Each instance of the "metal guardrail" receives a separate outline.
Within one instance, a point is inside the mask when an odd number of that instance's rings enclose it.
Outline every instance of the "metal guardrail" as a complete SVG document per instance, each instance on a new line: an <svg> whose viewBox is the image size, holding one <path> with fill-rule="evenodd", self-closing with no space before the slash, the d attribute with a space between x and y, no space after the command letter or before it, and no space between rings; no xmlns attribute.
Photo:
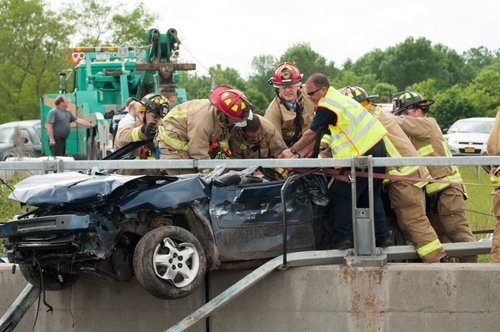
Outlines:
<svg viewBox="0 0 500 332"><path fill-rule="evenodd" d="M206 169L214 168L223 165L227 168L246 168L250 165L256 165L268 168L282 167L287 168L316 168L351 167L352 163L359 158L352 158L334 159L330 158L320 159L311 159L307 158L297 159L263 159L199 160L188 159L176 160L66 160L50 157L36 159L0 162L0 170L34 170L50 172L63 171L74 171L89 170L93 168L104 169L160 169L177 168L189 169L193 168ZM372 167L383 166L441 166L445 165L464 166L500 165L500 156L457 156L455 157L418 157L390 158L386 157L368 158L372 162Z"/></svg>

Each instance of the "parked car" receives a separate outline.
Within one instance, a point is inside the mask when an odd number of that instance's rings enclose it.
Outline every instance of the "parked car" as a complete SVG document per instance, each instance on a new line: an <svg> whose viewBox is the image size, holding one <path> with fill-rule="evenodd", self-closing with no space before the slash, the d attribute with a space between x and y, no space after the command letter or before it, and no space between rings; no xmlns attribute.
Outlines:
<svg viewBox="0 0 500 332"><path fill-rule="evenodd" d="M486 143L494 122L495 118L491 117L477 117L471 118L457 120L446 132L444 136L451 152L453 156L462 155L462 156L469 155L482 155L486 154Z"/></svg>
<svg viewBox="0 0 500 332"><path fill-rule="evenodd" d="M285 193L284 206L281 197L281 190L285 181L278 179L264 180L251 175L253 170L216 173L205 176L199 174L175 177L169 176L151 176L91 175L74 172L67 172L32 176L18 183L9 197L35 209L0 226L0 237L4 237L9 261L19 264L21 272L31 284L47 290L59 290L70 286L84 273L117 281L128 281L134 274L139 283L155 297L173 299L188 295L202 283L206 271L222 268L241 267L275 257L283 253L283 212L287 223L287 247L289 251L311 250L317 248L318 226L326 209L327 182L322 175L304 175L291 182Z"/></svg>
<svg viewBox="0 0 500 332"><path fill-rule="evenodd" d="M41 140L41 124L40 120L26 120L22 121L18 121L6 123L0 125L0 160L4 161L10 157L39 157L44 155Z"/></svg>

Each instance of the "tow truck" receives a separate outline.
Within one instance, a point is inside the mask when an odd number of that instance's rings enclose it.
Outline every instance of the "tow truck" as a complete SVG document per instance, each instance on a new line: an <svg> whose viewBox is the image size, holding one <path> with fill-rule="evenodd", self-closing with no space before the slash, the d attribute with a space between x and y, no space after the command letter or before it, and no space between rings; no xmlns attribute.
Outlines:
<svg viewBox="0 0 500 332"><path fill-rule="evenodd" d="M171 106L186 101L187 97L185 89L176 87L180 76L178 71L196 70L196 65L189 63L178 63L180 42L175 29L171 28L166 33L162 33L157 29L151 29L145 34L150 46L144 47L78 47L72 48L71 59L75 68L59 72L59 92L42 95L40 102L40 118L43 127L46 123L49 110L55 107L55 101L58 96L66 96L71 102L68 109L79 118L83 118L97 124L95 129L72 125L69 137L67 141L67 155L72 156L76 159L100 159L112 152L110 131L113 116L118 114L129 97L140 98L149 93L160 93L168 98ZM43 148L46 154L50 155L47 132L43 131L42 136ZM66 91L69 78L73 79L73 88L71 92Z"/></svg>

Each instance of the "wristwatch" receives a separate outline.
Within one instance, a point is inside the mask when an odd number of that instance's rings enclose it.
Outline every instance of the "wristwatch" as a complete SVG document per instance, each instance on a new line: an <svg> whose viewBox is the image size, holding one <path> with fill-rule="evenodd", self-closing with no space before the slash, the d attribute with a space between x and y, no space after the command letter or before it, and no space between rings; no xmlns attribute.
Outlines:
<svg viewBox="0 0 500 332"><path fill-rule="evenodd" d="M290 152L294 154L295 155L296 155L300 158L301 156L296 149L292 146L290 148Z"/></svg>

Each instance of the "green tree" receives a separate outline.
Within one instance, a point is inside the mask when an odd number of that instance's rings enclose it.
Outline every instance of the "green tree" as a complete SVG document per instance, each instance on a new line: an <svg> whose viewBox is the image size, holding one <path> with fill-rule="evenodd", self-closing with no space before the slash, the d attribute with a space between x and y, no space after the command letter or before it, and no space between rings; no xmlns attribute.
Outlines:
<svg viewBox="0 0 500 332"><path fill-rule="evenodd" d="M157 20L158 16L155 12L145 10L143 2L139 2L132 11L127 11L123 3L112 3L106 0L99 1L95 0L83 0L76 3L72 2L65 5L66 17L68 21L77 27L75 38L81 46L88 46L123 45L127 44L131 46L141 46L147 44L147 40L145 40L145 34Z"/></svg>
<svg viewBox="0 0 500 332"><path fill-rule="evenodd" d="M196 73L182 72L180 75L180 80L178 86L186 89L188 100L195 99L204 99L208 98L210 90L211 85L210 76L200 76Z"/></svg>
<svg viewBox="0 0 500 332"><path fill-rule="evenodd" d="M475 113L479 116L496 116L496 107L500 106L500 72L492 67L487 67L482 70L465 90L464 93L469 101Z"/></svg>
<svg viewBox="0 0 500 332"><path fill-rule="evenodd" d="M334 62L330 61L312 49L309 43L299 43L289 47L280 58L280 63L285 61L292 62L297 66L306 79L312 74L318 72L325 74L329 77L333 77L339 74L340 70L336 68Z"/></svg>
<svg viewBox="0 0 500 332"><path fill-rule="evenodd" d="M417 92L427 99L433 99L438 92L436 79L428 79L414 84L409 89Z"/></svg>
<svg viewBox="0 0 500 332"><path fill-rule="evenodd" d="M252 63L253 73L249 76L248 83L249 88L260 92L268 102L275 96L275 89L269 85L268 81L273 75L275 67L278 63L278 59L271 55L261 55L253 58Z"/></svg>
<svg viewBox="0 0 500 332"><path fill-rule="evenodd" d="M391 103L392 101L392 96L397 90L396 86L395 86L391 84L382 82L383 83L377 83L371 91L371 93L375 94L379 96L377 100L376 101L380 103Z"/></svg>
<svg viewBox="0 0 500 332"><path fill-rule="evenodd" d="M495 53L483 46L476 48L472 48L465 52L464 52L463 56L466 62L473 71L475 75L481 70L487 66L492 64L495 58Z"/></svg>
<svg viewBox="0 0 500 332"><path fill-rule="evenodd" d="M67 52L68 37L73 33L73 28L65 22L64 17L46 8L42 0L0 0L0 42L2 46L0 50L0 76L6 78L0 82L0 98L5 110L0 115L0 122L35 118L39 118L39 96L48 91L57 91L57 73L68 65L69 54Z"/></svg>
<svg viewBox="0 0 500 332"><path fill-rule="evenodd" d="M437 93L434 97L435 104L431 108L430 115L436 118L442 129L449 128L457 119L467 118L477 116L470 102L463 92L463 90L459 85L455 85L442 92Z"/></svg>
<svg viewBox="0 0 500 332"><path fill-rule="evenodd" d="M464 58L459 55L453 50L448 49L446 46L439 44L433 46L430 40L423 38L414 39L413 37L409 37L403 42L395 45L384 50L376 49L366 54L354 63L346 62L346 68L360 76L374 74L377 82L386 82L397 87L398 90L404 90L416 83L429 79L436 79L437 87L442 90L455 84L459 84L465 86L473 77L472 71L467 65Z"/></svg>

